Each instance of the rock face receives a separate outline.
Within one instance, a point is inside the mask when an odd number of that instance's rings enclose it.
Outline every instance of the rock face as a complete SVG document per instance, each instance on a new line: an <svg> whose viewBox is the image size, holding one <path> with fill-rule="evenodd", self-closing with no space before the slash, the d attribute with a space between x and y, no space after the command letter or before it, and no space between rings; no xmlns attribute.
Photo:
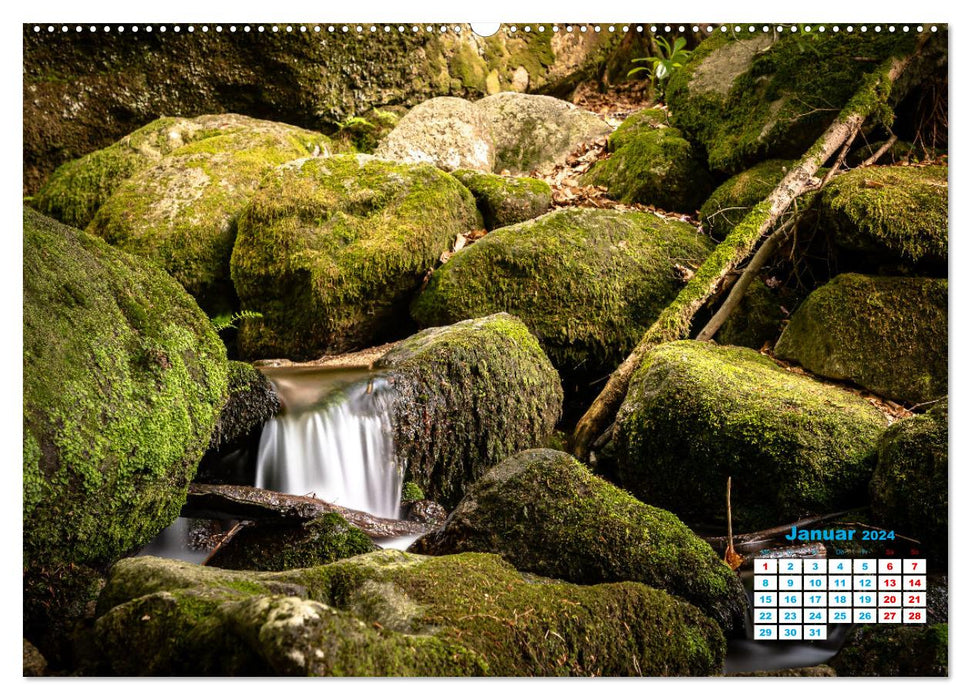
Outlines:
<svg viewBox="0 0 971 700"><path fill-rule="evenodd" d="M704 164L696 155L691 144L683 138L679 130L668 126L664 110L648 109L636 113L627 118L609 138L608 145L611 154L608 159L597 162L581 180L581 184L605 186L610 197L625 203L640 203L652 205L669 211L695 212L711 191L711 181Z"/></svg>
<svg viewBox="0 0 971 700"><path fill-rule="evenodd" d="M707 233L716 240L723 240L744 218L752 208L772 192L792 166L792 160L768 160L732 177L718 187L700 208L699 217Z"/></svg>
<svg viewBox="0 0 971 700"><path fill-rule="evenodd" d="M946 275L948 244L948 171L946 166L909 167L905 166L885 166L854 170L834 179L823 191L820 202L822 221L840 247L890 261L933 264Z"/></svg>
<svg viewBox="0 0 971 700"><path fill-rule="evenodd" d="M375 344L402 325L400 318L424 274L453 243L457 235L479 227L480 221L472 196L459 182L432 166L395 164L364 155L306 159L276 170L267 177L240 218L238 238L232 259L232 276L243 307L262 313L262 318L244 320L239 335L240 352L248 358L283 357L302 361Z"/></svg>
<svg viewBox="0 0 971 700"><path fill-rule="evenodd" d="M491 172L495 162L495 151L489 126L483 115L470 101L452 97L439 97L419 104L407 113L381 143L374 154L379 158L409 163L428 163L448 172L461 168Z"/></svg>
<svg viewBox="0 0 971 700"><path fill-rule="evenodd" d="M207 118L191 119L175 117L162 117L133 132L111 145L60 166L39 191L33 201L33 206L43 213L73 227L84 229L100 207L125 180L156 163L168 154L197 139L214 135L206 123Z"/></svg>
<svg viewBox="0 0 971 700"><path fill-rule="evenodd" d="M610 127L595 114L578 108L569 102L546 96L504 92L477 101L476 106L490 126L495 147L495 172L509 171L513 174L526 175L535 170L543 170L565 160L581 143L589 143L610 133Z"/></svg>
<svg viewBox="0 0 971 700"><path fill-rule="evenodd" d="M451 173L472 192L484 221L485 229L491 230L533 219L549 211L552 199L552 188L544 181L532 178L523 178L482 173L471 170L457 170Z"/></svg>
<svg viewBox="0 0 971 700"><path fill-rule="evenodd" d="M394 389L392 421L398 459L407 479L416 482L427 497L451 508L460 500L468 488L491 467L518 451L543 444L550 436L560 415L563 397L559 377L524 323L507 314L497 314L444 327L427 329L396 345L375 364L376 369L385 370Z"/></svg>
<svg viewBox="0 0 971 700"><path fill-rule="evenodd" d="M738 306L721 327L715 337L718 343L724 345L736 345L761 350L765 344L774 345L779 336L786 314L782 306L790 307L790 302L759 279L755 279L746 291Z"/></svg>
<svg viewBox="0 0 971 700"><path fill-rule="evenodd" d="M733 516L736 526L753 529L793 521L809 513L829 512L861 502L874 467L876 442L887 424L882 414L861 397L786 371L753 350L682 340L658 346L647 355L631 381L627 397L618 414L616 434L620 484L646 502L670 509L683 519L712 520L724 514L726 478L733 477Z"/></svg>
<svg viewBox="0 0 971 700"><path fill-rule="evenodd" d="M373 551L378 548L362 530L350 525L340 514L330 513L300 524L284 523L247 526L233 536L231 540L219 548L208 561L207 565L225 569L271 571L278 571L322 565L346 558Z"/></svg>
<svg viewBox="0 0 971 700"><path fill-rule="evenodd" d="M74 567L102 568L132 549L148 542L177 516L197 464L208 442L226 393L226 351L207 318L181 287L166 273L97 239L24 209L24 386L23 507L26 626L47 624L44 617L65 612L45 608L44 595L58 595L32 583L33 576L58 578L57 570L69 576Z"/></svg>
<svg viewBox="0 0 971 700"><path fill-rule="evenodd" d="M812 293L796 311L776 345L777 356L797 362L814 373L835 379L851 381L882 396L915 403L933 400L947 394L948 283L946 279L888 277L874 277L851 273L838 276Z"/></svg>
<svg viewBox="0 0 971 700"><path fill-rule="evenodd" d="M553 32L550 24L529 33L504 29L488 38L477 37L466 25L458 31L411 31L411 26L384 31L327 31L327 26L292 25L292 31L266 24L265 31L237 32L162 32L74 32L34 33L33 26L24 25L23 121L25 193L32 193L59 164L103 147L164 114L175 115L238 112L326 131L352 116L368 116L372 107L411 106L435 96L477 97L512 88L566 95L580 80L627 74L630 55L644 55L646 40L634 32Z"/></svg>
<svg viewBox="0 0 971 700"><path fill-rule="evenodd" d="M664 220L652 214L586 209L560 209L528 222L496 230L456 254L432 275L430 282L412 306L412 316L423 326L442 324L504 310L519 317L536 336L556 367L565 372L587 374L612 370L627 355L659 313L677 294L681 286L674 264L700 264L710 251L710 243L687 223Z"/></svg>
<svg viewBox="0 0 971 700"><path fill-rule="evenodd" d="M905 677L948 676L948 624L929 624L925 625L858 625L850 634L840 651L829 663L837 672L839 676L866 677Z"/></svg>
<svg viewBox="0 0 971 700"><path fill-rule="evenodd" d="M248 363L232 361L228 365L228 398L218 418L211 437L209 449L214 450L227 447L262 426L281 410L280 399L272 385L263 373Z"/></svg>
<svg viewBox="0 0 971 700"><path fill-rule="evenodd" d="M704 675L718 672L726 647L719 628L694 607L667 594L636 583L617 583L586 587L522 575L495 555L469 554L432 558L386 550L314 568L273 573L237 573L146 557L125 560L116 565L102 598L94 631L103 673L126 675L254 675L391 676Z"/></svg>
<svg viewBox="0 0 971 700"><path fill-rule="evenodd" d="M230 259L235 241L238 217L264 176L277 165L316 153L328 153L330 141L324 136L283 124L254 120L236 115L214 115L200 121L214 134L175 150L154 165L137 173L119 185L96 213L87 230L124 250L147 258L172 274L210 315L236 309L236 298L230 278Z"/></svg>
<svg viewBox="0 0 971 700"><path fill-rule="evenodd" d="M879 523L920 539L922 552L942 566L948 559L948 412L946 401L926 413L900 421L887 430L878 445L878 463L870 485L871 510Z"/></svg>
<svg viewBox="0 0 971 700"><path fill-rule="evenodd" d="M692 603L718 622L727 632L744 632L747 606L741 580L718 557L712 549L669 512L643 504L594 474L567 454L547 449L524 451L505 460L476 482L441 528L417 541L409 551L439 555L472 551L498 553L520 570L583 584L634 580L668 592Z"/></svg>
<svg viewBox="0 0 971 700"><path fill-rule="evenodd" d="M753 38L737 38L729 33L719 33L703 41L693 52L690 61L667 82L665 95L676 125L691 140L701 145L708 154L708 165L712 171L736 173L767 158L797 158L803 154L862 85L862 81L885 59L912 50L916 38L915 34L837 33L828 31L809 35L804 33L786 34L777 39L774 33L755 34ZM826 57L825 61L807 60L807 55Z"/></svg>

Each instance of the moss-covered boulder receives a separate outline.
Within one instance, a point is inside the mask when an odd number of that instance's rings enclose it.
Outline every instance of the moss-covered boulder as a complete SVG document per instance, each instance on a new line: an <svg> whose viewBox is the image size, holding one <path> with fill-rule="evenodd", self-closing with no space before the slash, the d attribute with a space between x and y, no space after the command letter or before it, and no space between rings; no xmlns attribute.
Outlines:
<svg viewBox="0 0 971 700"><path fill-rule="evenodd" d="M870 485L871 509L878 523L919 539L921 543L921 551L938 564L943 565L948 559L948 412L946 400L926 413L900 421L887 430L878 444L878 463Z"/></svg>
<svg viewBox="0 0 971 700"><path fill-rule="evenodd" d="M583 143L589 143L610 133L611 129L601 118L566 101L543 95L529 95L512 92L502 92L475 102L476 109L483 115L491 130L495 151L494 172L508 171L514 175L527 175L536 170L544 170L562 162Z"/></svg>
<svg viewBox="0 0 971 700"><path fill-rule="evenodd" d="M206 564L225 569L271 571L278 571L322 565L346 558L374 551L378 548L363 531L351 525L339 514L330 513L304 523L268 523L246 526L215 551Z"/></svg>
<svg viewBox="0 0 971 700"><path fill-rule="evenodd" d="M483 217L485 228L490 230L518 223L538 217L549 210L552 199L552 189L546 182L537 179L497 175L462 169L451 173L470 190Z"/></svg>
<svg viewBox="0 0 971 700"><path fill-rule="evenodd" d="M462 168L491 172L495 162L495 151L489 125L479 110L470 101L453 97L438 97L419 104L407 113L381 143L374 154L380 158L408 163L428 163L448 172Z"/></svg>
<svg viewBox="0 0 971 700"><path fill-rule="evenodd" d="M727 631L744 633L747 604L741 581L710 547L669 512L642 503L594 474L566 453L546 449L534 449L514 455L493 468L472 487L441 528L417 541L409 551L438 555L473 551L498 553L520 570L583 584L634 580L674 594L696 605Z"/></svg>
<svg viewBox="0 0 971 700"><path fill-rule="evenodd" d="M479 554L430 557L385 550L313 568L274 573L234 572L145 557L125 560L116 565L100 602L95 637L104 673L127 675L254 675L399 676L707 675L718 672L724 656L724 639L718 627L694 607L667 594L636 583L614 583L587 587L521 574L496 555Z"/></svg>
<svg viewBox="0 0 971 700"><path fill-rule="evenodd" d="M827 127L851 97L861 88L867 76L889 57L910 52L917 38L915 33L834 32L756 33L717 33L700 43L683 69L675 72L667 83L665 94L675 125L708 153L708 166L714 171L736 173L767 158L796 158L801 156Z"/></svg>
<svg viewBox="0 0 971 700"><path fill-rule="evenodd" d="M124 250L147 258L173 275L197 300L206 311L213 315L234 310L237 299L230 278L230 259L235 240L239 215L265 175L276 166L295 159L329 151L326 137L288 125L254 120L236 115L219 115L210 126L214 135L185 145L122 183L96 213L87 230Z"/></svg>
<svg viewBox="0 0 971 700"><path fill-rule="evenodd" d="M406 479L414 481L427 497L447 506L455 506L469 487L490 468L514 453L545 443L560 416L563 396L559 377L534 337L520 320L503 313L439 328L430 328L402 341L376 362L375 367L385 371L393 388L391 417L398 463L404 470Z"/></svg>
<svg viewBox="0 0 971 700"><path fill-rule="evenodd" d="M744 218L752 208L772 192L792 166L792 160L768 160L732 177L715 189L700 208L699 217L707 233L716 240L723 240Z"/></svg>
<svg viewBox="0 0 971 700"><path fill-rule="evenodd" d="M943 624L915 625L863 625L855 627L850 633L839 653L828 662L840 677L923 677L948 675L948 624Z"/></svg>
<svg viewBox="0 0 971 700"><path fill-rule="evenodd" d="M753 529L793 521L811 513L829 512L862 503L875 463L876 442L887 424L881 412L854 394L787 371L753 350L693 341L680 341L657 346L646 357L633 376L626 399L618 414L615 434L620 483L643 501L669 509L684 519L712 521L724 518L726 479L732 477L733 518L737 527Z"/></svg>
<svg viewBox="0 0 971 700"><path fill-rule="evenodd" d="M589 209L560 209L530 221L496 230L456 254L433 274L426 288L412 306L412 316L423 326L443 324L505 310L519 317L539 339L554 365L561 371L588 375L611 370L624 359L659 313L676 296L682 285L675 265L700 265L710 250L710 242L684 222L663 220L653 214Z"/></svg>
<svg viewBox="0 0 971 700"><path fill-rule="evenodd" d="M23 216L23 548L25 567L25 614L28 626L45 626L46 616L65 614L63 599L52 609L45 605L46 596L59 596L57 580L79 568L95 571L148 541L177 517L196 466L208 442L226 393L226 351L209 321L183 289L167 274L88 235L25 208ZM85 582L75 586L83 596L92 589Z"/></svg>
<svg viewBox="0 0 971 700"><path fill-rule="evenodd" d="M905 166L887 166L855 169L836 178L823 190L820 200L821 219L840 247L883 259L935 265L945 276L948 250L948 170L946 166L909 167Z"/></svg>
<svg viewBox="0 0 971 700"><path fill-rule="evenodd" d="M653 205L669 211L694 212L705 200L711 190L711 180L703 161L699 159L690 143L683 138L680 130L667 126L665 113L661 110L649 109L634 114L626 119L608 139L609 158L597 162L581 179L581 183L607 187L607 196L625 203L639 203Z"/></svg>
<svg viewBox="0 0 971 700"><path fill-rule="evenodd" d="M948 284L947 279L880 277L849 273L838 276L810 294L795 312L776 345L775 352L779 357L795 361L816 374L834 379L851 381L882 396L915 403L939 398L948 393Z"/></svg>
<svg viewBox="0 0 971 700"><path fill-rule="evenodd" d="M263 314L261 318L244 318L239 337L241 353L248 358L283 357L301 361L364 347L389 338L407 324L406 307L425 274L452 245L457 235L479 227L480 220L472 195L459 182L431 165L396 164L365 155L306 159L274 171L265 180L240 218L239 233L232 258L232 276L243 307Z"/></svg>
<svg viewBox="0 0 971 700"><path fill-rule="evenodd" d="M760 350L767 344L773 346L778 338L787 315L783 305L789 306L788 295L770 288L760 279L755 279L749 286L738 305L716 334L715 339L719 344L741 346Z"/></svg>
<svg viewBox="0 0 971 700"><path fill-rule="evenodd" d="M121 184L130 177L156 163L164 156L199 138L211 137L212 131L205 123L206 117L191 119L176 117L163 117L153 121L109 146L64 164L55 171L33 199L32 205L41 212L73 227L84 229L100 207Z"/></svg>

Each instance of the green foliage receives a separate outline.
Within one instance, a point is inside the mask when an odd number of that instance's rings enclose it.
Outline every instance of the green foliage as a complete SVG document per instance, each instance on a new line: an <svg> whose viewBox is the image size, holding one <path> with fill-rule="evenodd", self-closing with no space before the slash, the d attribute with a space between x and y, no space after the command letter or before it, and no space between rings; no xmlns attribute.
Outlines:
<svg viewBox="0 0 971 700"><path fill-rule="evenodd" d="M401 498L402 502L411 502L425 499L425 494L421 487L413 481L408 481L403 484Z"/></svg>
<svg viewBox="0 0 971 700"><path fill-rule="evenodd" d="M653 56L631 59L635 63L643 62L650 65L635 67L628 72L628 78L648 70L650 77L652 90L656 85L661 87L662 95L664 85L673 74L684 66L690 57L692 52L686 49L687 42L684 37L675 37L673 42L669 42L662 36L655 36L656 40L662 51L661 56Z"/></svg>
<svg viewBox="0 0 971 700"><path fill-rule="evenodd" d="M212 324L216 331L219 332L229 329L233 329L237 328L237 323L245 319L258 319L262 318L262 314L258 312L250 310L242 310L231 314L223 313L211 319Z"/></svg>

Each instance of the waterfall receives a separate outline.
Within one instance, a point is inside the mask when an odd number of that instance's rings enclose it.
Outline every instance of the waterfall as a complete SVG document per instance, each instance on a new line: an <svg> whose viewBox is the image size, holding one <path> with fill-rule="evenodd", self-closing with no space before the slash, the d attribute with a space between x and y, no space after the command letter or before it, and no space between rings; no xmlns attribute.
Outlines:
<svg viewBox="0 0 971 700"><path fill-rule="evenodd" d="M395 462L389 413L389 388L384 378L359 371L279 368L265 371L281 398L285 410L264 426L257 455L256 486L290 494L311 495L329 502L382 517L398 518L402 476Z"/></svg>

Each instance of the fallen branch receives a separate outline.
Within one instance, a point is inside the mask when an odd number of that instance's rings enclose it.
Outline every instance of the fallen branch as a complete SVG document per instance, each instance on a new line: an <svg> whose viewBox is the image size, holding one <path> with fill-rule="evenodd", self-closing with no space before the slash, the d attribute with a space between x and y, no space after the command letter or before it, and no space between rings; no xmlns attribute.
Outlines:
<svg viewBox="0 0 971 700"><path fill-rule="evenodd" d="M866 167L878 162L881 157L897 142L898 138L896 135L892 135L876 152L860 164L860 167Z"/></svg>
<svg viewBox="0 0 971 700"><path fill-rule="evenodd" d="M750 256L762 237L768 233L796 198L820 184L815 175L821 166L855 135L866 119L887 103L891 87L926 41L926 35L922 35L913 53L907 57L889 60L867 78L865 83L830 126L768 196L753 208L750 212L715 249L671 304L665 308L631 353L613 373L604 388L578 423L572 437L572 447L575 457L588 460L590 446L611 422L626 395L631 377L649 351L657 345L686 337L695 314L721 287L726 276Z"/></svg>
<svg viewBox="0 0 971 700"><path fill-rule="evenodd" d="M269 520L304 522L329 513L337 513L371 537L393 537L424 533L429 529L426 524L410 521L383 518L323 501L312 497L285 494L249 486L229 485L190 484L187 502L182 509L182 517L202 517L226 519Z"/></svg>

